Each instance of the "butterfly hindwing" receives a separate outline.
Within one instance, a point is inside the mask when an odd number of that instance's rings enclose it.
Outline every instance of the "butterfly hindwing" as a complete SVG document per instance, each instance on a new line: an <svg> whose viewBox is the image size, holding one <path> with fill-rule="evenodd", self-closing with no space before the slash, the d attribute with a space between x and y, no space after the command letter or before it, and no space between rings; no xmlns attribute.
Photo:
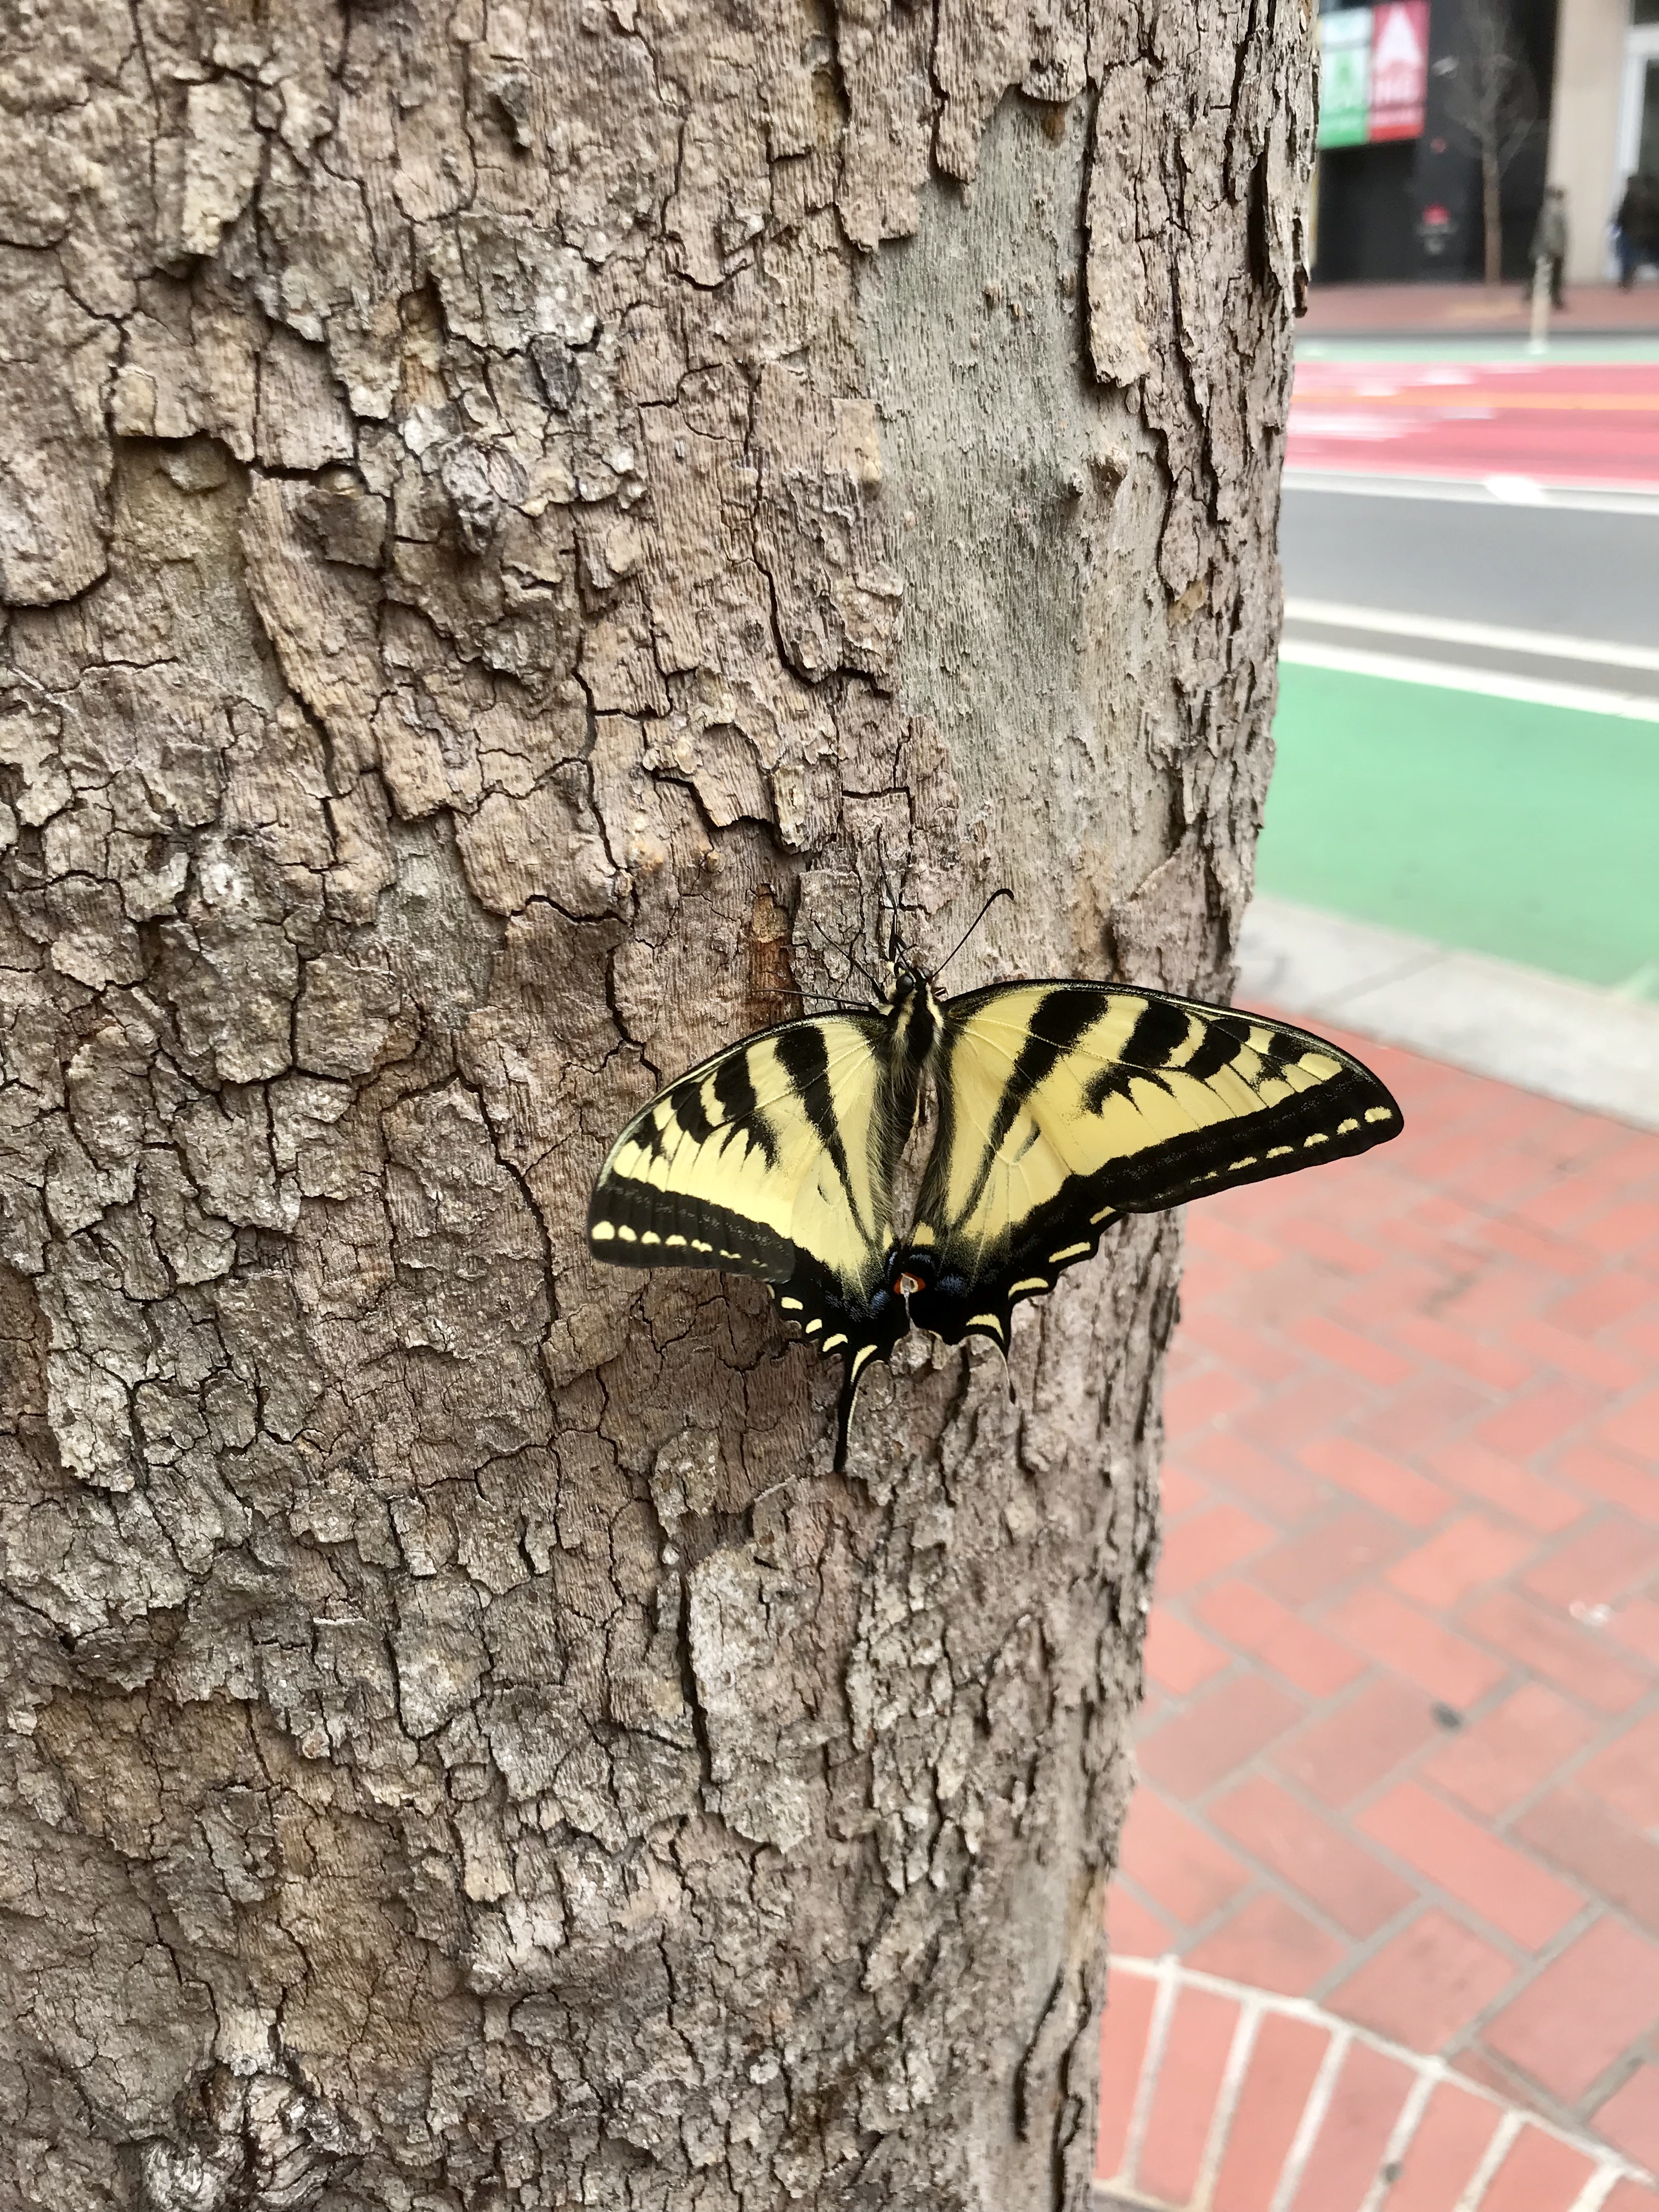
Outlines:
<svg viewBox="0 0 1659 2212"><path fill-rule="evenodd" d="M1385 1087L1359 1063L1322 1039L1265 1018L1122 987L1052 982L997 985L948 1002L939 1085L942 1123L921 1191L910 1244L925 1261L929 1287L913 1304L914 1320L952 1341L975 1332L1006 1346L1012 1304L1050 1288L1062 1270L1094 1252L1107 1223L1121 1213L1150 1211L1365 1149L1398 1133L1402 1117Z"/></svg>
<svg viewBox="0 0 1659 2212"><path fill-rule="evenodd" d="M891 1246L890 1094L891 1026L881 1015L848 1012L786 1023L747 1038L688 1072L639 1111L615 1142L594 1186L588 1217L589 1249L597 1260L637 1267L672 1265L720 1269L766 1280L779 1308L823 1351L846 1358L838 1465L854 1390L871 1357L886 1358L906 1325L902 1305L884 1289L885 1259Z"/></svg>

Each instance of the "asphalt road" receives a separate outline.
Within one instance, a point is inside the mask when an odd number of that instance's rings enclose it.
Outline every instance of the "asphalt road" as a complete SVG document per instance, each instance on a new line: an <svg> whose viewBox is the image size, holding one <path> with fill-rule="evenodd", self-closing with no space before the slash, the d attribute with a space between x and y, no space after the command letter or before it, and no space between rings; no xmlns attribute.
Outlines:
<svg viewBox="0 0 1659 2212"><path fill-rule="evenodd" d="M1284 495L1280 542L1287 597L1659 648L1659 514L1590 512L1480 501L1368 495L1297 484ZM1580 679L1596 681L1593 668L1585 667Z"/></svg>

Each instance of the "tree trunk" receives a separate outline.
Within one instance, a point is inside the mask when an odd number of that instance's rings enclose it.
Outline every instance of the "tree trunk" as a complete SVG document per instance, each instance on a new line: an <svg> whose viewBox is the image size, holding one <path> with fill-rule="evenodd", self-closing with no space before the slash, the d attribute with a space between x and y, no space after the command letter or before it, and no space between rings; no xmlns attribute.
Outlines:
<svg viewBox="0 0 1659 2212"><path fill-rule="evenodd" d="M989 887L1016 887L951 977L1080 973L1224 990L1267 774L1279 584L1272 544L1312 104L1298 10L938 0L935 8L473 0L63 0L13 18L1 369L6 795L5 1672L0 2203L59 2212L548 2208L1081 2207L1091 2164L1103 1890L1122 1813L1153 1533L1160 1358L1176 1304L1176 1224L1141 1220L1018 1326L1011 1365L923 1343L863 1394L847 1479L827 1472L836 1364L786 1338L753 1283L590 1270L582 1212L607 1137L659 1079L817 989L842 991L885 861L907 866L918 950L936 956Z"/></svg>
<svg viewBox="0 0 1659 2212"><path fill-rule="evenodd" d="M1495 144L1489 141L1483 144L1481 156L1484 247L1484 281L1487 286L1497 286L1502 280L1501 173Z"/></svg>

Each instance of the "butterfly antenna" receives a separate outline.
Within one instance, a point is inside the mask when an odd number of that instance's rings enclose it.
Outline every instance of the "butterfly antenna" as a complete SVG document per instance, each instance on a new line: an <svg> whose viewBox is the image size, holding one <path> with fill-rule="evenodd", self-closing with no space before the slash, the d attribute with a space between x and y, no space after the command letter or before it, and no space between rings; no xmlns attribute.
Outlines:
<svg viewBox="0 0 1659 2212"><path fill-rule="evenodd" d="M797 1000L808 1007L814 1004L834 1010L849 1011L846 1000L833 994L817 992L799 986L786 989L762 992L755 994L760 1002Z"/></svg>
<svg viewBox="0 0 1659 2212"><path fill-rule="evenodd" d="M1014 895L1010 888L1005 886L994 892L986 901L973 921L952 949L931 973L927 980L931 984L948 967L977 929L992 907L1002 897L1013 898Z"/></svg>
<svg viewBox="0 0 1659 2212"><path fill-rule="evenodd" d="M849 965L872 992L878 1002L884 997L883 988L869 972L850 943L845 949L845 955ZM816 933L818 941L817 948L821 954L826 954L836 949L811 916L803 913L798 916L799 921L807 931ZM828 998L828 994L811 994Z"/></svg>
<svg viewBox="0 0 1659 2212"><path fill-rule="evenodd" d="M884 997L884 988L865 964L856 950L857 936L849 940L845 949L845 956L850 967L872 992L878 1001Z"/></svg>

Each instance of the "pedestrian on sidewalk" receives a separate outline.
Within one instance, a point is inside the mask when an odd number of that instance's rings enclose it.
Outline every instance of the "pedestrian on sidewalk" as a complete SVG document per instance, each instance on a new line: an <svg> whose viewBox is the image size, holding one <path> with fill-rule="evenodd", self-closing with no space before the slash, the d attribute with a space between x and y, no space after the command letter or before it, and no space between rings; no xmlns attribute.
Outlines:
<svg viewBox="0 0 1659 2212"><path fill-rule="evenodd" d="M1540 259L1548 263L1551 305L1557 311L1565 307L1563 286L1564 270L1568 242L1566 195L1561 185L1547 185L1534 228L1529 251L1528 265L1534 276ZM1531 283L1522 296L1530 302Z"/></svg>
<svg viewBox="0 0 1659 2212"><path fill-rule="evenodd" d="M1659 180L1640 169L1629 178L1615 219L1617 232L1616 244L1621 289L1630 289L1639 265L1659 261Z"/></svg>

